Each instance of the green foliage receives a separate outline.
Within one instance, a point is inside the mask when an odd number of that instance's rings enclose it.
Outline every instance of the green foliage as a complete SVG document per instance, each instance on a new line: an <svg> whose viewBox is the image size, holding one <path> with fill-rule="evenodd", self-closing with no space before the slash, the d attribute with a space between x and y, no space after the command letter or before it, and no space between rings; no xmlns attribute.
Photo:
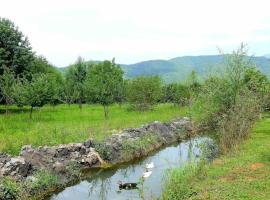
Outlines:
<svg viewBox="0 0 270 200"><path fill-rule="evenodd" d="M21 185L17 183L17 182L12 179L8 177L6 177L1 180L0 181L0 200L14 200L18 199L19 196L23 189L22 189Z"/></svg>
<svg viewBox="0 0 270 200"><path fill-rule="evenodd" d="M89 101L98 103L104 106L104 110L105 118L109 117L108 116L108 107L109 105L114 103L117 99L118 98L123 96L123 90L124 86L123 73L122 69L119 66L115 64L114 59L112 62L108 61L105 61L92 66L91 67L88 74L87 78L86 85L88 96Z"/></svg>
<svg viewBox="0 0 270 200"><path fill-rule="evenodd" d="M265 199L270 199L270 178L269 174L270 168L270 158L269 154L270 136L270 126L269 113L265 113L265 118L257 122L251 133L251 137L238 146L237 151L231 151L226 155L224 155L215 160L211 164L207 164L196 173L187 178L186 177L189 172L181 173L184 169L175 169L170 172L166 178L165 187L163 193L163 199L170 200L179 197L178 199L190 199L194 200L209 199L231 199L240 200L247 199L245 200L254 199L258 200ZM195 192L192 196L185 198L184 195L190 193L187 191ZM186 190L182 190L188 186L194 189L188 188Z"/></svg>
<svg viewBox="0 0 270 200"><path fill-rule="evenodd" d="M188 199L192 197L194 195L196 195L196 191L190 183L193 178L198 174L199 168L197 164L192 162L191 162L180 168L176 169L172 169L168 171L165 177L165 183L164 190L162 195L162 199L165 200L171 200Z"/></svg>
<svg viewBox="0 0 270 200"><path fill-rule="evenodd" d="M99 154L103 160L111 160L112 158L112 154L113 150L112 147L107 145L103 143L95 143L94 145L95 149Z"/></svg>
<svg viewBox="0 0 270 200"><path fill-rule="evenodd" d="M75 64L71 66L65 74L65 84L63 92L64 99L69 103L76 102L79 104L79 108L82 109L82 105L85 101L85 95L86 97L85 90L85 82L87 74L88 66L86 65L81 57L78 57L78 58Z"/></svg>
<svg viewBox="0 0 270 200"><path fill-rule="evenodd" d="M207 125L217 130L220 140L221 150L225 153L230 148L234 146L248 135L248 131L256 119L263 105L262 97L257 91L263 86L260 84L267 84L264 78L259 78L258 73L256 76L257 83L253 85L254 74L253 70L254 64L248 58L246 49L244 45L242 45L238 50L227 56L226 65L223 76L219 77L209 77L201 89L202 90L197 99L195 107L197 109L202 113L201 118Z"/></svg>
<svg viewBox="0 0 270 200"><path fill-rule="evenodd" d="M3 68L4 66L8 68L13 71L16 75L22 75L24 72L29 70L29 67L33 59L33 53L30 46L28 39L23 34L15 25L14 23L9 20L4 18L0 18L0 45L1 43L0 50L0 75L4 74L3 73Z"/></svg>
<svg viewBox="0 0 270 200"><path fill-rule="evenodd" d="M23 181L17 181L11 178L7 177L3 178L0 182L0 200L11 200L22 199L20 200L26 199L30 199L31 195L35 194L37 196L41 194L45 191L59 185L59 180L57 175L45 170L39 170L37 171L36 171L31 179L21 180Z"/></svg>
<svg viewBox="0 0 270 200"><path fill-rule="evenodd" d="M45 191L47 189L52 188L52 187L57 185L58 181L59 183L58 176L56 174L52 174L51 172L43 170L38 170L34 175L34 180L29 182L28 185L29 189L32 191L38 192L39 191Z"/></svg>
<svg viewBox="0 0 270 200"><path fill-rule="evenodd" d="M81 176L81 172L79 164L75 161L71 161L67 166L66 169L69 173L71 175L78 178Z"/></svg>
<svg viewBox="0 0 270 200"><path fill-rule="evenodd" d="M56 84L56 80L53 76L49 76L49 74L34 74L31 81L29 81L25 79L22 80L22 82L17 82L15 89L17 97L14 98L18 100L19 104L28 105L31 107L30 114L30 118L32 118L32 112L34 107L41 107L50 102L55 98L57 98Z"/></svg>
<svg viewBox="0 0 270 200"><path fill-rule="evenodd" d="M127 91L128 95L128 100L135 109L140 110L147 110L153 108L154 105L159 101L161 97L162 87L162 82L160 78L161 77L155 76L147 77L141 76L143 77L137 77L133 79L128 82L128 87Z"/></svg>
<svg viewBox="0 0 270 200"><path fill-rule="evenodd" d="M104 122L104 114L103 107L99 105L84 105L84 108L81 112L74 103L73 105L58 105L54 107L47 105L44 106L38 110L34 109L32 118L30 121L28 112L30 107L26 106L23 108L17 108L17 106L9 106L8 108L11 114L7 117L4 115L0 115L0 151L9 153L17 156L22 146L24 145L31 144L36 147L46 145L53 146L63 144L78 142L82 142L90 138L94 138L96 140L101 140L112 134L111 129L119 130L130 127L138 127L142 124L150 123L157 120L160 121L165 122L180 116L186 116L186 108L177 109L171 104L158 104L155 109L143 112L131 111L130 112L128 104L123 104L121 108L117 105L110 106L110 118ZM0 112L4 111L6 107L0 106Z"/></svg>
<svg viewBox="0 0 270 200"><path fill-rule="evenodd" d="M12 72L9 68L5 67L4 66L3 71L4 69L3 74L4 75L0 76L0 89L2 96L3 99L6 105L12 105L10 104L14 103L14 89L13 85L15 81L15 76L14 72ZM1 99L0 101L1 103Z"/></svg>
<svg viewBox="0 0 270 200"><path fill-rule="evenodd" d="M270 108L268 107L270 104L270 83L266 75L262 74L257 68L253 67L246 70L244 77L244 84L247 85L248 89L255 93L260 99L262 102L263 108Z"/></svg>
<svg viewBox="0 0 270 200"><path fill-rule="evenodd" d="M135 155L139 153L142 153L149 150L152 147L157 144L157 142L159 139L155 133L149 132L149 133L138 139L134 140L127 140L122 142L121 159L126 160L128 160Z"/></svg>
<svg viewBox="0 0 270 200"><path fill-rule="evenodd" d="M170 83L172 84L167 84L162 87L162 102L168 102L176 104L174 105L184 106L188 104L188 100L190 96L190 94L189 89L187 85L175 83Z"/></svg>

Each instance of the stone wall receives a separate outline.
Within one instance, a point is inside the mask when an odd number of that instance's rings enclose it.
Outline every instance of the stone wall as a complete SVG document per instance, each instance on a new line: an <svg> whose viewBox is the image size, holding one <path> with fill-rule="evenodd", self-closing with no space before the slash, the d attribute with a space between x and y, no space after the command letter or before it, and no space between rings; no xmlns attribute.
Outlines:
<svg viewBox="0 0 270 200"><path fill-rule="evenodd" d="M36 170L40 169L49 170L58 173L66 173L67 167L70 163L75 163L78 168L81 169L101 166L105 162L113 164L130 160L145 155L151 151L164 145L187 138L187 132L193 130L189 118L180 118L167 123L163 123L156 121L147 125L144 125L139 128L134 128L126 129L116 134L114 134L102 142L97 142L91 139L81 143L69 144L61 145L53 147L49 147L47 146L35 148L30 145L22 147L21 151L19 156L13 157L4 153L0 153L0 178L6 176L10 176L18 180L31 176ZM138 149L137 153L128 157L123 160L123 156L120 155L125 151L124 144L129 143L134 143L139 141L143 138L149 137L153 135L156 139L155 144L151 145L151 141L149 141L150 146L145 149Z"/></svg>

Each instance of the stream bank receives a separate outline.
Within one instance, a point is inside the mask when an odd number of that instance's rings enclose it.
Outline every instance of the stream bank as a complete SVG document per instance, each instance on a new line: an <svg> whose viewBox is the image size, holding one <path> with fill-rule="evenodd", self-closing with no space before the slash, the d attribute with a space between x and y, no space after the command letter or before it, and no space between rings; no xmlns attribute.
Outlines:
<svg viewBox="0 0 270 200"><path fill-rule="evenodd" d="M32 191L25 191L26 194L17 194L15 190L11 195L4 183L0 183L0 194L8 194L9 198L3 197L2 199L24 198L24 195L31 194L31 196L38 194L44 194L49 190L60 188L76 180L80 177L80 171L84 169L97 168L109 166L133 160L147 155L154 150L166 145L189 138L193 129L191 121L185 117L173 120L167 123L162 123L157 121L137 128L126 129L112 136L101 142L95 141L91 139L81 143L61 145L54 147L47 147L49 146L35 148L28 145L23 147L19 156L13 157L3 153L0 154L0 178L4 179L7 177L19 184L25 184L35 185L35 187L29 189ZM48 173L50 177L57 177L57 181L55 181L53 186L44 184L40 185L37 184L41 181L37 178L45 178L37 175L41 171Z"/></svg>

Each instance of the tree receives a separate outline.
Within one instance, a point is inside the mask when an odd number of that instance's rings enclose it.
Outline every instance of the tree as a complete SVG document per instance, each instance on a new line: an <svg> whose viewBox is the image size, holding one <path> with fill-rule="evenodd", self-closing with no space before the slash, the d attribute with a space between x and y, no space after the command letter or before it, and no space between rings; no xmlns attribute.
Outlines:
<svg viewBox="0 0 270 200"><path fill-rule="evenodd" d="M106 120L108 118L109 108L108 110L109 105L115 102L118 97L120 97L123 90L123 86L124 82L123 77L123 72L119 65L115 64L114 60L114 58L112 62L108 61L106 61L96 64L92 66L91 67L88 74L86 84L87 92L89 101L101 104L104 108L104 114Z"/></svg>
<svg viewBox="0 0 270 200"><path fill-rule="evenodd" d="M15 91L16 91L17 96L16 97L17 100L20 105L28 105L31 107L30 112L30 119L32 119L32 114L34 106L35 107L41 107L50 102L53 97L54 94L51 90L53 82L53 81L49 76L48 74L37 74L33 75L32 80L30 81L25 78L21 80L23 81L17 82Z"/></svg>
<svg viewBox="0 0 270 200"><path fill-rule="evenodd" d="M183 106L187 104L190 95L189 94L189 90L188 86L183 84L177 83L169 83L171 84L164 85L162 88L162 101L164 102L168 102L173 103L176 105Z"/></svg>
<svg viewBox="0 0 270 200"><path fill-rule="evenodd" d="M0 77L0 90L2 94L2 97L6 105L6 113L8 113L8 105L11 105L14 101L14 89L13 85L16 79L15 78L14 72L13 72L8 68L4 67L3 75L1 76ZM0 101L1 103L1 99Z"/></svg>
<svg viewBox="0 0 270 200"><path fill-rule="evenodd" d="M3 73L3 67L5 66L14 72L16 76L18 75L22 75L24 72L29 70L28 68L33 60L33 55L34 55L31 49L30 44L26 36L24 36L22 32L14 25L14 23L7 19L3 18L0 17L0 75L4 74Z"/></svg>
<svg viewBox="0 0 270 200"><path fill-rule="evenodd" d="M65 78L67 85L69 88L65 88L65 92L67 92L66 94L68 93L73 97L74 101L78 102L80 110L81 108L82 110L82 104L85 100L85 82L87 74L87 70L88 70L86 65L81 57L78 57L78 58L75 64L69 67L69 68L66 74L65 73Z"/></svg>
<svg viewBox="0 0 270 200"><path fill-rule="evenodd" d="M129 81L128 86L128 92L127 90L128 96L128 100L132 105L135 109L141 110L145 110L150 109L156 104L161 97L162 86L162 82L160 77L158 76L151 76L149 77L141 76L133 79Z"/></svg>
<svg viewBox="0 0 270 200"><path fill-rule="evenodd" d="M261 101L264 109L268 107L269 106L270 90L270 83L266 75L259 71L257 68L253 67L247 69L244 74L244 84L247 85L248 89L252 91Z"/></svg>
<svg viewBox="0 0 270 200"><path fill-rule="evenodd" d="M14 72L14 77L21 76L27 70L33 59L33 55L34 55L31 49L28 39L24 36L22 32L19 31L18 27L15 26L14 23L9 20L5 18L0 18L0 76L2 76L6 67L7 68L11 71ZM0 99L2 99L3 95L1 89L0 90ZM0 103L2 103L1 100Z"/></svg>

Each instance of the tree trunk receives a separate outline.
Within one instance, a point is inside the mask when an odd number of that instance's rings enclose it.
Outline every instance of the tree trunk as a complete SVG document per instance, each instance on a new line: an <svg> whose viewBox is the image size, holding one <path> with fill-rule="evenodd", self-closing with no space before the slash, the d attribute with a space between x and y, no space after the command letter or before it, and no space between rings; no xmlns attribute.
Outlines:
<svg viewBox="0 0 270 200"><path fill-rule="evenodd" d="M30 119L32 119L33 107L31 105L30 114Z"/></svg>
<svg viewBox="0 0 270 200"><path fill-rule="evenodd" d="M109 111L108 106L104 105L103 108L104 106L104 116L106 120L108 119L108 115Z"/></svg>
<svg viewBox="0 0 270 200"><path fill-rule="evenodd" d="M79 107L81 111L82 109L82 101L83 100L79 99Z"/></svg>
<svg viewBox="0 0 270 200"><path fill-rule="evenodd" d="M8 105L6 103L5 107L6 109L6 113L4 114L8 115Z"/></svg>

